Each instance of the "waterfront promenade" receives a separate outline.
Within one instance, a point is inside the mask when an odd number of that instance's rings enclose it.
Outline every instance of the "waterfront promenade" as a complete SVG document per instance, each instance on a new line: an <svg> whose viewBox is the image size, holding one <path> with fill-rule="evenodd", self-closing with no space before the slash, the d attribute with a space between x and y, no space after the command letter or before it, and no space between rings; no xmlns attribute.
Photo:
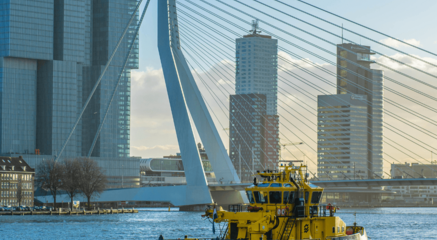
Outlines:
<svg viewBox="0 0 437 240"><path fill-rule="evenodd" d="M74 211L60 209L56 211L4 211L0 212L0 216L11 215L91 215L112 214L117 214L138 213L138 210L132 208L130 209L109 209L87 210L72 210Z"/></svg>

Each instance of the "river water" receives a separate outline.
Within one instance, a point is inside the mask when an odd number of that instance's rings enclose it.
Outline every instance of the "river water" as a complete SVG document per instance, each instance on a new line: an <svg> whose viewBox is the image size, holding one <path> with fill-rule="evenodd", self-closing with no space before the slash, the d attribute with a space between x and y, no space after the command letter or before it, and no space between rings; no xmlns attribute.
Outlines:
<svg viewBox="0 0 437 240"><path fill-rule="evenodd" d="M180 212L174 209L170 212L165 209L141 209L140 213L136 214L69 216L0 216L0 239L120 239L157 239L161 233L166 238L182 238L186 234L193 237L213 237L211 223L207 220L202 220L200 212ZM382 239L437 239L437 208L375 208L373 209L342 209L336 213L349 225L353 225L354 219L353 213L357 212L357 223L366 227L368 234L373 240Z"/></svg>

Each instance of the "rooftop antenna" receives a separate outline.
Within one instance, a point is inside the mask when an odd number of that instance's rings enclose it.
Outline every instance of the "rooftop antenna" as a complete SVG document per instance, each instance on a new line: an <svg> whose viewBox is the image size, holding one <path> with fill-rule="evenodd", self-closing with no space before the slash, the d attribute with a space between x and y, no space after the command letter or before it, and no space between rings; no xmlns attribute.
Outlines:
<svg viewBox="0 0 437 240"><path fill-rule="evenodd" d="M343 35L343 23L342 26L342 45L343 43L343 38L344 40Z"/></svg>
<svg viewBox="0 0 437 240"><path fill-rule="evenodd" d="M261 33L262 32L257 30L259 27L259 20L257 19L254 20L252 20L252 30L248 31L250 32L254 35L259 34L257 33Z"/></svg>

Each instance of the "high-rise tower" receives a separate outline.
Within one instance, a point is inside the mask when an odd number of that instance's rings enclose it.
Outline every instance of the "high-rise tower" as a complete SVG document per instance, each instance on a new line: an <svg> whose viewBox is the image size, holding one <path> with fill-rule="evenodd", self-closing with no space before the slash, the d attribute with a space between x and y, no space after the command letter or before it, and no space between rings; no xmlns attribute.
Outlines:
<svg viewBox="0 0 437 240"><path fill-rule="evenodd" d="M28 155L27 160L35 154L44 155L46 159L57 155L74 124L83 105L109 58L138 4L138 0L25 0L21 1L5 0L0 5L1 20L0 39L0 112L1 116L0 141L0 155ZM120 158L129 157L130 97L130 70L138 67L138 40L132 43L134 31L128 31L94 96L62 155L66 157L86 156L88 152L99 125L101 123L130 45L134 44L133 50L105 122L92 154L93 157ZM131 26L131 30L137 27L138 13ZM33 161L29 161L33 168Z"/></svg>
<svg viewBox="0 0 437 240"><path fill-rule="evenodd" d="M333 144L332 146L327 143L325 137L327 131L320 131L334 122L341 120L330 119L328 116L321 114L321 106L322 110L328 107L325 102L331 102L335 99L336 105L331 107L338 108L348 108L354 106L349 102L343 97L334 95L322 98L319 95L319 159L319 174L326 173L326 169L321 168L320 162L325 162L332 157L325 154L320 154L322 148L325 151L330 148L339 150L342 156L333 161L343 161L346 165L359 162L359 166L365 166L366 170L359 170L367 173L367 178L374 178L378 176L382 176L383 170L383 82L384 77L383 71L371 69L371 64L375 62L369 57L373 54L369 46L365 46L347 43L337 45L337 94L341 95L345 94L356 100L360 98L367 110L365 117L355 124L350 124L346 128L338 122L336 130L348 131L340 135L335 139L331 137L329 143ZM365 145L360 143L362 149L366 149L365 155L359 150L354 151L352 145L357 145L357 142L350 142L351 146L349 150L345 151L340 151L345 147L337 146L333 146L341 142L343 137L352 139L357 133L362 132L361 123L366 123L366 129ZM347 116L352 116L357 111L352 111ZM356 106L360 105L355 101L353 101ZM344 170L346 174L351 172ZM320 119L322 115L324 119Z"/></svg>
<svg viewBox="0 0 437 240"><path fill-rule="evenodd" d="M275 169L277 163L279 150L279 119L277 113L277 61L278 41L267 35L261 35L258 29L258 21L253 21L252 29L250 34L236 40L236 95L230 96L230 157L238 174L241 166L242 181L251 181L252 170Z"/></svg>

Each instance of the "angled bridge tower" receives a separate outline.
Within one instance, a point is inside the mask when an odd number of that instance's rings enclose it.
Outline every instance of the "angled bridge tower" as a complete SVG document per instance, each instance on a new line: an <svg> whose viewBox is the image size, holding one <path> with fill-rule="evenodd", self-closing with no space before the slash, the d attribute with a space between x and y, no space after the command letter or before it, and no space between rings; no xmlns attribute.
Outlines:
<svg viewBox="0 0 437 240"><path fill-rule="evenodd" d="M177 13L176 0L158 0L158 47L173 118L185 172L187 184L187 202L192 202L195 204L212 203L211 198L201 160L194 137L193 130L191 126L189 116L191 116L210 160L212 167L217 179L226 184L240 183L240 180L232 164L199 90L181 50ZM234 192L233 195L228 197L240 202L242 201L241 196L238 192Z"/></svg>

